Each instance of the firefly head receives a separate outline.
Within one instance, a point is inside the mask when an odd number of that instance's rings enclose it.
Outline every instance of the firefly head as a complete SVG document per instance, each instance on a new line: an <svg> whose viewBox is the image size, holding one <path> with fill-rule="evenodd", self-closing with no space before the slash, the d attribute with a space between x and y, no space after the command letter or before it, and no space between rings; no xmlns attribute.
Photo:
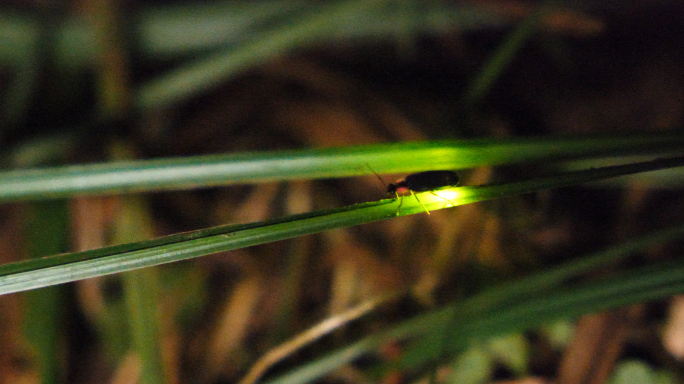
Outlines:
<svg viewBox="0 0 684 384"><path fill-rule="evenodd" d="M395 183L390 183L387 188L386 194L389 195L403 196L411 194L410 193L410 189L408 183L404 180L399 180Z"/></svg>

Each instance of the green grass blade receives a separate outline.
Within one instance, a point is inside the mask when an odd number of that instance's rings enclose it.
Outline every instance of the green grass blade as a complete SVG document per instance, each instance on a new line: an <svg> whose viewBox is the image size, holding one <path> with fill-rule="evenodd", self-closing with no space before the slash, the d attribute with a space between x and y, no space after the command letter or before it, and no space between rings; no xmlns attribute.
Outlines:
<svg viewBox="0 0 684 384"><path fill-rule="evenodd" d="M136 8L137 17L134 23L137 31L136 46L145 57L173 59L197 52L202 52L219 47L237 46L260 32L270 30L275 33L271 24L275 21L289 20L293 14L311 11L320 12L319 7L325 8L327 4L297 0L274 0L254 2L222 2L165 5ZM478 7L477 5L416 0L407 1L403 0L399 5L388 7L359 8L355 11L351 10L344 19L329 19L325 34L316 39L317 44L322 41L327 44L342 40L358 39L386 41L396 35L400 43L419 35L439 33L457 29L461 31L478 30L509 23L508 19L486 7ZM83 34L89 33L84 29Z"/></svg>
<svg viewBox="0 0 684 384"><path fill-rule="evenodd" d="M598 180L611 177L684 165L684 157L667 159L572 172L553 176L506 184L471 187L460 187L438 191L439 197L430 192L417 194L421 202L411 198L402 198L401 212L397 211L398 201L391 199L328 210L289 216L283 218L242 225L232 225L214 228L147 241L9 264L0 266L0 294L21 291L172 262L225 251L286 239L336 228L362 224L396 216L423 212L423 205L432 210L446 208L445 198L450 200L454 206L523 193Z"/></svg>
<svg viewBox="0 0 684 384"><path fill-rule="evenodd" d="M684 237L684 225L663 230L654 234L623 243L595 254L587 256L579 260L573 261L543 273L536 274L520 281L498 285L479 294L463 306L462 315L473 313L481 314L487 311L492 312L503 306L522 301L542 291L554 288L573 278L577 277L603 266L614 264L638 252L644 251L655 244L665 243Z"/></svg>
<svg viewBox="0 0 684 384"><path fill-rule="evenodd" d="M541 5L517 27L496 52L486 65L480 71L466 90L463 102L463 110L471 110L475 104L479 103L490 89L494 83L501 75L517 53L538 29L540 22L550 9L549 1Z"/></svg>
<svg viewBox="0 0 684 384"><path fill-rule="evenodd" d="M55 198L73 195L197 188L206 186L291 180L342 177L370 174L369 166L377 173L415 172L436 169L459 169L543 160L547 162L554 159L644 153L661 154L668 150L680 150L684 145L684 134L663 133L646 135L640 134L612 137L536 138L499 140L485 139L385 144L309 150L269 152L146 160L11 171L0 173L0 201Z"/></svg>
<svg viewBox="0 0 684 384"><path fill-rule="evenodd" d="M122 274L122 280L132 345L141 363L140 384L161 384L167 382L164 372L161 345L161 317L159 311L159 280L157 268L146 268ZM127 196L122 198L116 215L114 237L115 242L133 241L150 236L153 231L153 224L146 205L140 196Z"/></svg>
<svg viewBox="0 0 684 384"><path fill-rule="evenodd" d="M684 261L679 261L646 267L619 274L608 279L575 287L554 290L539 293L534 297L511 306L470 320L464 323L458 322L459 330L450 343L460 344L472 339L474 334L478 338L485 338L529 328L560 319L573 317L606 309L665 297L684 292Z"/></svg>
<svg viewBox="0 0 684 384"><path fill-rule="evenodd" d="M267 384L286 384L305 383L320 377L374 350L387 341L412 337L431 337L432 350L419 350L420 356L412 356L411 365L423 364L441 354L442 342L440 335L435 335L435 329L442 330L450 325L455 328L449 334L449 353L468 346L473 338L483 339L529 328L558 319L576 316L616 306L660 298L684 291L684 262L680 262L627 272L610 279L573 288L549 289L573 277L577 277L595 267L627 257L651 247L684 237L684 224L633 240L630 244L621 244L546 272L489 289L463 302L450 305L444 308L417 316L381 332L375 333L343 348L339 349L267 382ZM504 302L513 303L507 306L500 306ZM463 319L458 316L468 314Z"/></svg>
<svg viewBox="0 0 684 384"><path fill-rule="evenodd" d="M53 357L59 355L60 341L60 336L63 332L62 314L65 302L62 287L52 287L47 289L27 292L26 297L26 310L24 314L24 333L35 359L35 365L38 369L41 383L58 383L62 381L60 361ZM68 211L66 201L55 202L39 202L32 204L28 207L27 238L27 249L30 257L37 258L60 252L67 249L68 237Z"/></svg>
<svg viewBox="0 0 684 384"><path fill-rule="evenodd" d="M291 17L292 12L301 11L307 6L315 7L319 4L307 4L300 1L276 1L242 2L225 1L221 2L164 4L136 9L136 48L147 57L158 59L172 59L221 47L235 46L264 29L269 27L269 23Z"/></svg>
<svg viewBox="0 0 684 384"><path fill-rule="evenodd" d="M135 7L127 21L128 28L131 32L135 50L144 58L160 60L169 59L176 60L190 55L228 47L235 47L235 52L241 51L240 45L254 44L255 36L280 40L278 22L292 25L297 14L320 13L331 6L323 2L310 2L299 0L274 0L253 2L220 1L208 3L195 3L161 4ZM316 44L357 39L386 41L410 26L416 34L431 34L448 32L456 30L465 31L480 30L509 24L511 20L486 7L469 4L450 3L438 1L411 0L402 2L402 6L412 8L411 20L406 20L399 7L377 6L370 4L349 11L346 18L328 19L328 24L323 31L311 31L310 41ZM55 44L54 48L55 60L59 67L70 70L92 66L96 53L96 45L91 25L77 16L64 20L56 25L54 33ZM35 21L25 15L6 13L0 15L6 27L0 26L0 38L16 43L0 46L0 59L14 61L33 48L26 36L34 36L38 29Z"/></svg>
<svg viewBox="0 0 684 384"><path fill-rule="evenodd" d="M134 93L134 106L141 110L165 107L200 93L235 74L257 63L327 35L330 29L331 20L347 19L348 15L362 12L369 8L382 6L382 2L376 1L355 0L355 1L334 2L310 11L308 6L303 15L273 30L261 33L249 42L237 48L226 51L171 72L143 86Z"/></svg>
<svg viewBox="0 0 684 384"><path fill-rule="evenodd" d="M123 283L133 348L140 359L141 365L140 383L147 384L159 384L168 382L165 376L162 354L161 325L159 310L159 283L158 270L154 268L146 268L125 273L123 277Z"/></svg>

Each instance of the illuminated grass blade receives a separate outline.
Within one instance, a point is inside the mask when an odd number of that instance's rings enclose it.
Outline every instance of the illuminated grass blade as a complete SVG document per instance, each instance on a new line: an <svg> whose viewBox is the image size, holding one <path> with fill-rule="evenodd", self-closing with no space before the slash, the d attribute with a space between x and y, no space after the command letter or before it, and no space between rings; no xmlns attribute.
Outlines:
<svg viewBox="0 0 684 384"><path fill-rule="evenodd" d="M528 162L543 159L547 163L553 160L585 158L589 156L628 155L638 153L661 154L684 148L684 134L669 134L629 135L614 137L537 138L498 140L490 139L384 144L325 149L205 156L134 161L11 171L0 173L0 201L55 198L74 195L186 189L230 184L325 178L335 178L370 174L369 166L378 173L416 172L439 169L457 170L466 168Z"/></svg>

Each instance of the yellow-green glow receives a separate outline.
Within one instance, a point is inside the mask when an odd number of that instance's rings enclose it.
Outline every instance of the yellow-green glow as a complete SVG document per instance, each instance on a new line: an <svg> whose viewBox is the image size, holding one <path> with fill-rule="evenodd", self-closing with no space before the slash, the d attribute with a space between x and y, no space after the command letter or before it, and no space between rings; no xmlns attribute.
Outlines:
<svg viewBox="0 0 684 384"><path fill-rule="evenodd" d="M456 200L457 200L463 195L462 190L462 188L452 188L450 189L446 189L432 192L441 198L448 200L454 204L449 205L451 206L459 205L461 204L456 204Z"/></svg>
<svg viewBox="0 0 684 384"><path fill-rule="evenodd" d="M433 191L421 192L399 197L396 201L394 208L397 209L397 215L407 214L411 214L423 211L430 211L453 207L464 204L464 202L458 200L465 195L463 186Z"/></svg>

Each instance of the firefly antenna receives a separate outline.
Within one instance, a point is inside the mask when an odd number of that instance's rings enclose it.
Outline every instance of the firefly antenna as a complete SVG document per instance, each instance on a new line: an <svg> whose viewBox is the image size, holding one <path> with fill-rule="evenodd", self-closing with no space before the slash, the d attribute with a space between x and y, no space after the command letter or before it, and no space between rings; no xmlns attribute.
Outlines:
<svg viewBox="0 0 684 384"><path fill-rule="evenodd" d="M384 181L380 176L380 175L373 170L367 162L366 165L371 171L378 179L386 190L388 187L386 183L384 183Z"/></svg>

